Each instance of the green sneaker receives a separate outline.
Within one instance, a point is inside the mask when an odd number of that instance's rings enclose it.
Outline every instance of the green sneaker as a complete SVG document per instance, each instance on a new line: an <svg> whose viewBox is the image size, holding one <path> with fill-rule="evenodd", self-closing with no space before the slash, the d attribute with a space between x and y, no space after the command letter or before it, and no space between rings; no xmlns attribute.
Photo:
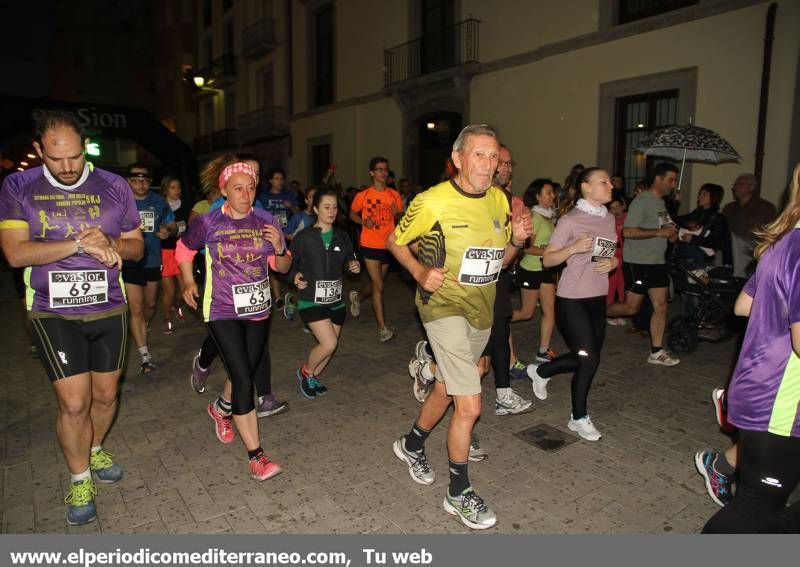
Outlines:
<svg viewBox="0 0 800 567"><path fill-rule="evenodd" d="M96 476L99 482L106 483L114 483L122 479L123 475L121 467L113 461L113 454L101 448L100 451L91 454L90 459L90 469Z"/></svg>
<svg viewBox="0 0 800 567"><path fill-rule="evenodd" d="M80 525L90 523L96 519L96 510L94 500L97 490L91 478L88 478L72 484L69 492L65 498L65 502L67 505L67 521L69 525Z"/></svg>

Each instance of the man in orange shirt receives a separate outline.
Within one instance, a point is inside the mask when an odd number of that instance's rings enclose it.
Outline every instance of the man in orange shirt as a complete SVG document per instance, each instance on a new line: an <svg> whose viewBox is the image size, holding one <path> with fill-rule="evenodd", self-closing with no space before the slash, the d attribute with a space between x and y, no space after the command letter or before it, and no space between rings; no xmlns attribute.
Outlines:
<svg viewBox="0 0 800 567"><path fill-rule="evenodd" d="M372 185L355 196L350 211L350 219L361 226L360 248L371 282L372 301L378 328L379 340L384 343L394 337L394 331L386 326L384 314L383 295L383 285L389 267L390 255L386 247L386 239L394 230L396 221L403 212L402 198L397 191L388 187L389 164L386 158L378 156L370 160L369 166ZM369 295L371 288L366 288L360 293L354 290L349 293L351 313L356 318L360 311L360 300Z"/></svg>

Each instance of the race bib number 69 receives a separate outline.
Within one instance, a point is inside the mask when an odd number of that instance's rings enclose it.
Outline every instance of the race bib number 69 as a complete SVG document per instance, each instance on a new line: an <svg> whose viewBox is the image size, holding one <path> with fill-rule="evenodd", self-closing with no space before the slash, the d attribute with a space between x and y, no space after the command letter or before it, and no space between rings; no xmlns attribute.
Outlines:
<svg viewBox="0 0 800 567"><path fill-rule="evenodd" d="M477 247L470 247L465 250L462 260L459 275L459 282L464 285L481 286L493 283L498 279L502 266L505 253L504 248Z"/></svg>
<svg viewBox="0 0 800 567"><path fill-rule="evenodd" d="M271 296L269 282L269 278L265 279L254 283L232 285L232 292L235 312L237 316L249 316L265 312L271 307Z"/></svg>
<svg viewBox="0 0 800 567"><path fill-rule="evenodd" d="M69 308L104 303L108 302L108 287L107 272L103 270L88 270L84 271L52 271L48 273L49 279L49 295L51 308Z"/></svg>

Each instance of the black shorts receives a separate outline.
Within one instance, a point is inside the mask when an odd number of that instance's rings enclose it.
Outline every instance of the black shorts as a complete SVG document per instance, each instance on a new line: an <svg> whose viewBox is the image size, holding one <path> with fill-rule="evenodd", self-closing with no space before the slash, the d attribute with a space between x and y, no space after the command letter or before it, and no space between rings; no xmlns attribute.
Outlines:
<svg viewBox="0 0 800 567"><path fill-rule="evenodd" d="M57 380L89 372L112 372L123 368L128 329L128 312L95 320L88 321L65 319L59 317L31 319L34 334L33 339L38 350L41 361L51 381Z"/></svg>
<svg viewBox="0 0 800 567"><path fill-rule="evenodd" d="M136 267L127 267L123 266L122 271L122 278L125 283L133 285L144 286L149 282L159 282L162 278L161 271L161 267L148 268Z"/></svg>
<svg viewBox="0 0 800 567"><path fill-rule="evenodd" d="M665 288L669 287L669 276L666 264L653 264L655 265L629 263L623 262L623 270L625 281L625 287L626 291L640 295L644 295L649 289L656 288Z"/></svg>
<svg viewBox="0 0 800 567"><path fill-rule="evenodd" d="M307 325L314 322L323 320L330 319L333 324L338 326L342 326L345 320L347 311L346 307L341 307L333 310L330 306L319 305L315 305L312 307L305 308L299 310L301 320Z"/></svg>
<svg viewBox="0 0 800 567"><path fill-rule="evenodd" d="M550 270L530 271L520 267L517 267L516 282L519 288L523 290L538 290L542 284L555 284L556 275L556 271Z"/></svg>
<svg viewBox="0 0 800 567"><path fill-rule="evenodd" d="M370 248L361 246L360 251L363 258L366 259L378 261L383 264L389 264L391 260L391 256L387 249L382 249Z"/></svg>

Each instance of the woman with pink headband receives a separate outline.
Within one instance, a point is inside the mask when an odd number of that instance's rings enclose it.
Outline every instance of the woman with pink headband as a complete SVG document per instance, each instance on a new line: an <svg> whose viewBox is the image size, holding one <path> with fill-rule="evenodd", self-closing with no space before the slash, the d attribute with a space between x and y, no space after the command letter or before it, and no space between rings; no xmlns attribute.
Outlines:
<svg viewBox="0 0 800 567"><path fill-rule="evenodd" d="M206 410L214 422L217 435L221 443L231 443L235 436L232 425L236 427L248 452L251 477L262 481L281 472L281 467L268 459L261 448L253 392L255 382L268 375L270 362L268 348L270 311L272 300L270 296L269 269L286 273L291 265L281 229L276 219L268 212L252 208L257 180L254 169L245 162L233 162L224 167L218 176L218 184L227 201L221 208L196 219L178 242L176 254L184 284L184 301L193 308L197 308L198 288L192 276L192 260L197 250L204 248L206 260L206 280L203 304L203 315L230 379L232 389L229 407L221 409L213 401ZM207 167L218 168L224 165L214 161Z"/></svg>

